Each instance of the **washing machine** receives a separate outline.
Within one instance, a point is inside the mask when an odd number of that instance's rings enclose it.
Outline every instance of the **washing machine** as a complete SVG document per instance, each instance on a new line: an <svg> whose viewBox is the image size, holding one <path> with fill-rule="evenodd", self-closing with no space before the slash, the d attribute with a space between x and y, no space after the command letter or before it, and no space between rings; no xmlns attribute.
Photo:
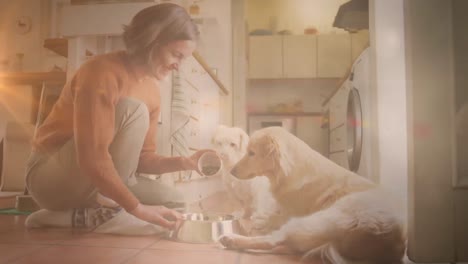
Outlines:
<svg viewBox="0 0 468 264"><path fill-rule="evenodd" d="M347 149L350 169L365 177L371 178L373 160L371 136L372 138L371 115L371 90L370 49L366 48L354 62L349 78L350 90L348 101L348 109L347 113L348 117Z"/></svg>
<svg viewBox="0 0 468 264"><path fill-rule="evenodd" d="M370 85L371 81L370 70L370 51L367 47L354 62L348 76L334 95L330 100L328 105L329 113L329 158L339 165L357 173L362 176L371 178L372 169L371 140L371 129L370 125L371 115L371 108Z"/></svg>

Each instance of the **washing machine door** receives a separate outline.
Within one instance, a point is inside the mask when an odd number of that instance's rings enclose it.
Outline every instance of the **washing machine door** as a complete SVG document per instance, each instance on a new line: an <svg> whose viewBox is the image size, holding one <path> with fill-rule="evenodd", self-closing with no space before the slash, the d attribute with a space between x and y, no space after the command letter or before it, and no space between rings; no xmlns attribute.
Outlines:
<svg viewBox="0 0 468 264"><path fill-rule="evenodd" d="M351 171L355 172L358 170L361 158L363 129L362 128L362 113L361 102L359 92L355 87L352 87L349 92L347 108L347 147L346 149L349 168Z"/></svg>

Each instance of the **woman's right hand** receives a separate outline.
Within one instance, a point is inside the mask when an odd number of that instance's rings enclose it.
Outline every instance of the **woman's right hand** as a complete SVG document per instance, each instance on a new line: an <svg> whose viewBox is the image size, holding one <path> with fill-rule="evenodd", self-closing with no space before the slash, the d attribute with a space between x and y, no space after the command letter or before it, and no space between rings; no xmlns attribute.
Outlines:
<svg viewBox="0 0 468 264"><path fill-rule="evenodd" d="M136 208L129 212L131 214L140 219L172 230L178 226L180 222L183 218L182 214L174 210L167 208L163 206L155 206L139 204Z"/></svg>

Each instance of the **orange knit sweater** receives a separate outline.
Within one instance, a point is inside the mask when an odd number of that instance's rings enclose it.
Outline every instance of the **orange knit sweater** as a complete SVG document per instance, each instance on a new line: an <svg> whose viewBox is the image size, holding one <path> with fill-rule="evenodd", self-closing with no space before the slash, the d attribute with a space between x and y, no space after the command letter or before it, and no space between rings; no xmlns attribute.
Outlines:
<svg viewBox="0 0 468 264"><path fill-rule="evenodd" d="M184 169L182 157L163 157L156 154L156 141L157 125L160 108L160 92L156 80L147 78L137 71L124 51L119 51L94 57L81 66L73 77L65 86L58 100L44 122L38 129L33 142L33 148L40 152L52 153L56 151L69 140L73 138L75 140L78 163L84 177L89 177L101 193L115 201L128 211L136 207L138 203L137 198L131 193L118 175L108 150L114 135L115 106L122 97L132 97L145 103L148 108L150 116L150 124L139 159L138 172L153 174L160 174Z"/></svg>

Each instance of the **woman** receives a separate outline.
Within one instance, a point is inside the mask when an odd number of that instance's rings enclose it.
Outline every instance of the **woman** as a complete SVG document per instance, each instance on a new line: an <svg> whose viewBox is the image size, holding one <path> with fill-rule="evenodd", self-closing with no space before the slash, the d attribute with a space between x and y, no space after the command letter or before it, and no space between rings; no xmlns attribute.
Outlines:
<svg viewBox="0 0 468 264"><path fill-rule="evenodd" d="M78 221L76 208L94 208L109 201L118 205L139 219L168 228L173 228L180 214L163 206L154 206L166 202L180 202L173 188L164 198L157 192L168 192L142 177L135 177L135 173L159 174L183 170L196 170L198 158L207 150L198 151L190 157L163 157L156 154L156 136L160 105L159 82L170 74L172 70L177 70L182 60L191 55L195 48L199 32L187 13L181 6L167 3L149 7L142 10L133 18L130 25L125 27L123 35L126 50L97 56L83 64L65 87L47 119L37 130L33 143L33 151L27 167L26 181L29 192L40 207L44 209L32 214L25 224L31 226L51 225L69 226L71 216L74 223Z"/></svg>

